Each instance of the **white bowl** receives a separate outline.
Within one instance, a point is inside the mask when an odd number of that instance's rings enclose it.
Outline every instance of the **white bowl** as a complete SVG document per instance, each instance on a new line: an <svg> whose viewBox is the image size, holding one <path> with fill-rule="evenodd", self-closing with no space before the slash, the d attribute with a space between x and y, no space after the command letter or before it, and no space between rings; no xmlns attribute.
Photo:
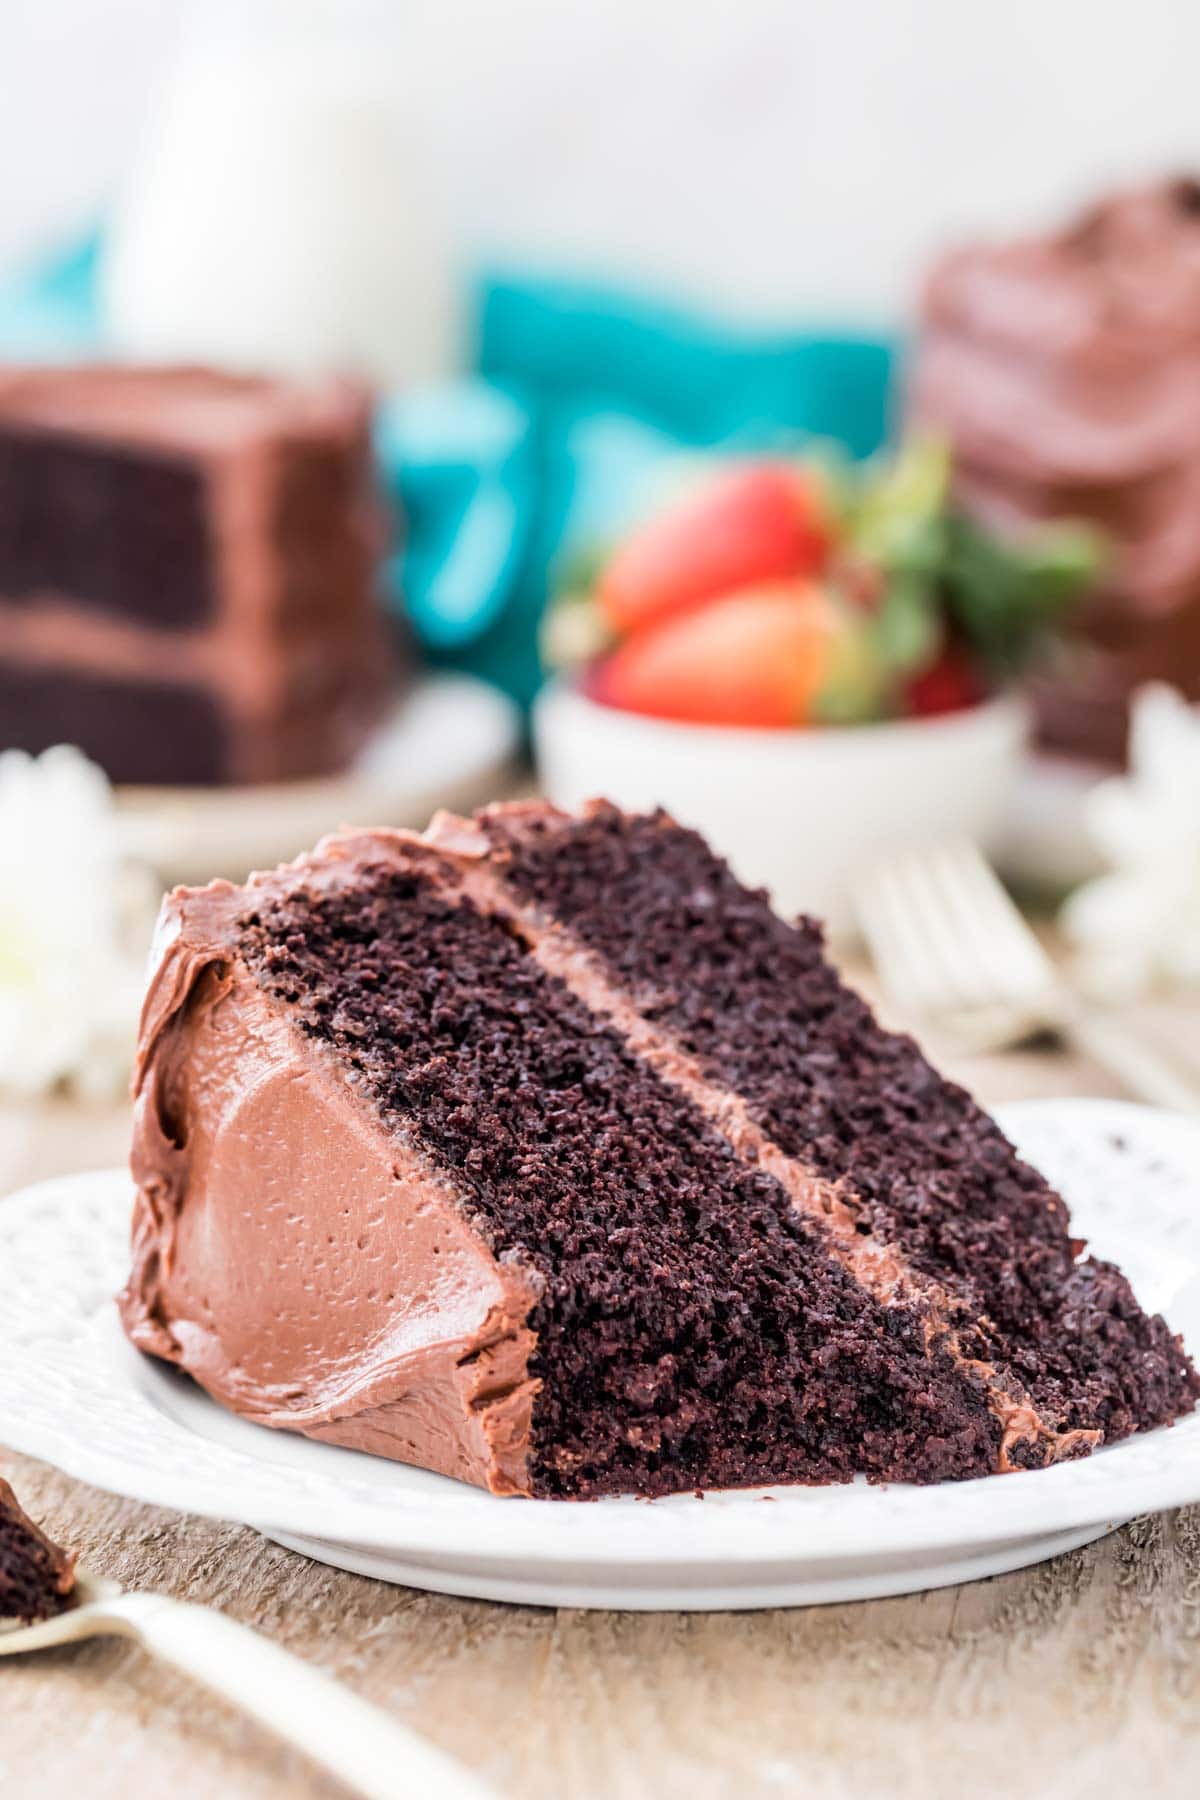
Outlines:
<svg viewBox="0 0 1200 1800"><path fill-rule="evenodd" d="M600 705L564 681L546 687L534 707L534 736L541 784L548 797L568 810L599 794L632 811L661 806L682 822L699 829L748 884L767 887L784 916L804 911L823 918L832 937L853 936L850 883L855 870L881 852L946 836L966 836L990 848L1002 830L1023 759L1030 724L1025 704L1009 695L943 717L847 727L814 727L785 731L685 724L647 717Z"/></svg>

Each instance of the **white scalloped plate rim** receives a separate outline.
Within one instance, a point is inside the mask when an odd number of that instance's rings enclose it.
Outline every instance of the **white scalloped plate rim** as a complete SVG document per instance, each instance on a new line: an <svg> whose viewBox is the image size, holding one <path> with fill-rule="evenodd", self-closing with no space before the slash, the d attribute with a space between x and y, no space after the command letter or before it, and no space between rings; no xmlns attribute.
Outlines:
<svg viewBox="0 0 1200 1800"><path fill-rule="evenodd" d="M449 1555L551 1569L647 1566L683 1571L718 1563L811 1569L852 1556L866 1561L1060 1534L1200 1500L1200 1415L1053 1469L922 1488L903 1484L723 1491L646 1502L629 1498L586 1504L499 1498L435 1475L249 1424L226 1413L185 1379L131 1350L119 1332L111 1296L124 1271L129 1176L113 1170L44 1182L0 1203L0 1441L90 1484L147 1503L252 1525L264 1531L400 1556ZM1042 1100L997 1108L997 1116L1021 1149L1067 1192L1078 1226L1098 1252L1123 1263L1141 1299L1200 1348L1200 1125L1149 1108L1104 1100Z"/></svg>

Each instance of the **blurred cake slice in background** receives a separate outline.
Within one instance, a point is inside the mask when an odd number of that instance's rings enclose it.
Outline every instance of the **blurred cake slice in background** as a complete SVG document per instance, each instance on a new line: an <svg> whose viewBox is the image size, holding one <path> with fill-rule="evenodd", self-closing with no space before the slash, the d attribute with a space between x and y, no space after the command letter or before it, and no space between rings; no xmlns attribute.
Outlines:
<svg viewBox="0 0 1200 1800"><path fill-rule="evenodd" d="M1119 761L1125 750L1129 693L1146 679L1166 678L1193 697L1200 696L1200 181L1179 179L1109 197L1062 230L1006 243L973 245L951 252L936 266L927 285L909 393L910 416L945 433L954 448L957 498L981 523L1013 533L1046 518L1084 518L1104 528L1113 549L1108 574L1092 601L1071 657L1038 688L1040 734L1045 747L1104 761Z"/></svg>
<svg viewBox="0 0 1200 1800"><path fill-rule="evenodd" d="M369 404L359 388L333 380L308 385L185 368L95 367L0 369L0 745L38 752L60 741L75 743L117 782L193 786L269 782L339 773L380 723L395 676L375 582L385 533L372 472Z"/></svg>

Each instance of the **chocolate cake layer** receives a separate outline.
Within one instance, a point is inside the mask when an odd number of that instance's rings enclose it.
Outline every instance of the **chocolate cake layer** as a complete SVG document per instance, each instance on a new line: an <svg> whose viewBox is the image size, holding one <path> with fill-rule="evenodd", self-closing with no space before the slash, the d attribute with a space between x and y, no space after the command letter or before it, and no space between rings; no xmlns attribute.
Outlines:
<svg viewBox="0 0 1200 1800"><path fill-rule="evenodd" d="M1174 1417L1196 1403L1197 1380L1177 1340L1142 1313L1117 1272L1078 1258L1062 1203L960 1091L942 1083L907 1040L888 1037L825 965L816 933L776 921L695 838L661 817L636 821L599 806L578 822L536 806L405 832L352 833L240 890L222 883L169 900L142 1030L137 1087L135 1257L121 1311L134 1342L191 1370L219 1399L259 1421L419 1463L507 1492L582 1495L865 1475L930 1480L1041 1465Z"/></svg>
<svg viewBox="0 0 1200 1800"><path fill-rule="evenodd" d="M77 436L0 422L0 591L20 604L33 605L48 595L71 595L86 606L159 625L194 626L211 616L217 603L205 481L201 469L178 455L118 445L80 442Z"/></svg>
<svg viewBox="0 0 1200 1800"><path fill-rule="evenodd" d="M13 1620L29 1624L39 1622L61 1610L74 1585L74 1556L62 1551L22 1511L10 1486L0 1478L0 1623Z"/></svg>
<svg viewBox="0 0 1200 1800"><path fill-rule="evenodd" d="M1100 1429L1109 1440L1170 1417L1196 1397L1196 1374L1164 1323L1141 1313L1121 1272L1093 1258L1078 1262L1065 1205L1036 1172L1020 1162L992 1119L961 1089L939 1077L909 1038L886 1032L824 957L819 929L810 921L790 927L772 912L764 896L743 889L699 837L660 815L630 820L611 807L598 807L583 821L521 808L494 813L489 828L501 878L602 958L638 1007L692 1056L712 1080L742 1095L752 1116L780 1148L852 1194L860 1232L901 1250L909 1267L934 1277L980 1319L984 1353L1011 1371L1055 1430Z"/></svg>
<svg viewBox="0 0 1200 1800"><path fill-rule="evenodd" d="M69 741L102 766L114 782L136 783L146 774L146 743L153 743L157 781L187 786L220 783L232 778L230 731L213 692L197 686L116 679L73 669L14 668L0 663L0 727L4 740L34 754Z"/></svg>

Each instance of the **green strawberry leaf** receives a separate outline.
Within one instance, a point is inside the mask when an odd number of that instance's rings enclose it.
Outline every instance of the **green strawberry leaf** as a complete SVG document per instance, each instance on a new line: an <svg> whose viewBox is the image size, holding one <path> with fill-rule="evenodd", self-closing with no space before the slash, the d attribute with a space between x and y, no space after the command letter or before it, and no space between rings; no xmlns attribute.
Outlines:
<svg viewBox="0 0 1200 1800"><path fill-rule="evenodd" d="M863 472L857 504L849 520L849 536L855 550L890 567L899 561L907 566L931 566L941 552L940 527L948 492L950 461L945 445L932 438L913 438L893 456L872 458Z"/></svg>
<svg viewBox="0 0 1200 1800"><path fill-rule="evenodd" d="M884 667L897 676L913 674L935 660L943 642L943 626L935 583L920 570L897 568L892 573L879 608L872 622L872 633L877 653Z"/></svg>
<svg viewBox="0 0 1200 1800"><path fill-rule="evenodd" d="M843 626L834 643L823 689L813 706L813 717L816 722L834 725L848 725L877 720L887 714L891 688L888 672L879 654L873 630L848 609L843 609Z"/></svg>
<svg viewBox="0 0 1200 1800"><path fill-rule="evenodd" d="M1101 541L1095 533L1082 526L1062 525L1042 528L1021 541L1007 542L991 535L963 515L954 512L947 517L947 549L940 580L942 599L952 625L997 679L1019 673L1095 580L1104 562Z"/></svg>

